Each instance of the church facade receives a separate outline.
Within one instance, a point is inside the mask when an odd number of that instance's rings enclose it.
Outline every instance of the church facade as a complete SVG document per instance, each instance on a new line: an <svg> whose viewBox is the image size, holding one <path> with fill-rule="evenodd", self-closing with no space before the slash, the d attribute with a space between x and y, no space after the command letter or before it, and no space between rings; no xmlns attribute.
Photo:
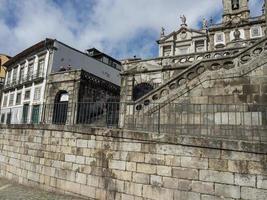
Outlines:
<svg viewBox="0 0 267 200"><path fill-rule="evenodd" d="M263 36L266 28L264 11L263 15L255 17L250 17L250 11L248 5L248 0L225 0L223 3L223 8L224 12L222 18L222 22L219 24L214 24L212 19L209 21L203 18L203 24L200 30L193 29L188 27L186 23L186 19L185 15L181 16L181 28L178 30L166 35L165 34L164 28L162 28L161 38L157 41L159 45L159 57L175 56L184 54L199 53L201 52L218 50L224 48L232 48L238 46L246 46L254 42ZM237 42L237 38L241 40Z"/></svg>
<svg viewBox="0 0 267 200"><path fill-rule="evenodd" d="M181 16L181 25L180 29L169 34L165 34L164 28L158 41L159 48L159 57L145 60L137 59L131 59L123 61L123 66L121 94L121 101L130 103L126 107L121 109L121 116L127 118L130 123L133 119L138 119L138 115L142 114L150 117L157 112L162 113L166 110L170 111L176 110L169 106L176 103L181 104L233 104L237 105L250 104L262 104L266 103L267 99L266 91L264 89L267 79L265 67L265 60L267 59L265 53L267 43L265 35L266 30L265 9L261 16L251 17L249 7L248 0L222 0L223 14L221 23L217 24L203 19L203 26L199 30L188 27L186 16ZM171 124L167 121L172 118L170 113L165 113L166 118L162 117L159 119ZM154 121L153 117L147 121ZM124 124L128 122L125 119ZM162 108L158 107L162 104Z"/></svg>

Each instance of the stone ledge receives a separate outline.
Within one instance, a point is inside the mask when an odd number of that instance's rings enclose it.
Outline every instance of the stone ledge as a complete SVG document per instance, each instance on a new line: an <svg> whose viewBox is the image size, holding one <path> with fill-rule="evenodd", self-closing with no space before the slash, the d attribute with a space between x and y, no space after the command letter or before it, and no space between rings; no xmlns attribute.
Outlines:
<svg viewBox="0 0 267 200"><path fill-rule="evenodd" d="M267 142L259 142L236 140L229 140L218 138L191 136L168 134L161 133L161 134L154 133L133 131L118 129L99 128L83 125L35 125L31 124L25 125L5 125L1 124L0 129L19 129L21 130L28 129L44 131L44 130L51 131L61 131L81 134L83 139L87 139L87 137L92 135L96 136L100 136L124 139L130 139L138 141L153 143L157 144L158 143L172 144L204 148L218 149L221 150L231 150L243 152L262 154L267 154ZM267 135L267 129L266 132Z"/></svg>

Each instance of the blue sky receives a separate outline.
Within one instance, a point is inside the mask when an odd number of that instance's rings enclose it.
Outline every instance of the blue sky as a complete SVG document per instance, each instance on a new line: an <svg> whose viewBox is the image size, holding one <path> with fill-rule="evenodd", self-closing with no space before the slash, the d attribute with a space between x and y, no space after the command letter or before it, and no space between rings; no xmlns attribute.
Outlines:
<svg viewBox="0 0 267 200"><path fill-rule="evenodd" d="M57 39L82 51L91 47L95 47L119 59L136 56L144 58L153 57L157 56L158 52L157 45L155 41L159 38L161 27L165 27L167 34L180 28L180 15L185 14L189 25L193 28L199 28L204 16L208 19L212 16L215 21L220 21L222 10L222 0L117 0L0 0L0 53L4 53L13 56L31 45L48 37ZM261 14L263 0L250 0L251 15L256 16Z"/></svg>

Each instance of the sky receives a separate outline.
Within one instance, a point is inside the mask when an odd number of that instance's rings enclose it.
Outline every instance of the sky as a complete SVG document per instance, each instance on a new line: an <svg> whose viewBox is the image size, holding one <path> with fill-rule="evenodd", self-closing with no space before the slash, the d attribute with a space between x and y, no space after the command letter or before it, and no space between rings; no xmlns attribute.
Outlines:
<svg viewBox="0 0 267 200"><path fill-rule="evenodd" d="M187 19L187 24L193 28L200 28L203 17L207 19L213 18L215 22L220 22L222 13L222 0L118 0L0 0L0 53L7 54L13 56L36 43L47 38L56 39L82 51L94 47L118 59L130 58L134 56L145 58L155 57L159 54L156 42L159 38L162 26L166 29L166 34L179 29L180 25L180 15L185 15ZM264 0L250 0L251 15L256 16L261 15L262 5Z"/></svg>

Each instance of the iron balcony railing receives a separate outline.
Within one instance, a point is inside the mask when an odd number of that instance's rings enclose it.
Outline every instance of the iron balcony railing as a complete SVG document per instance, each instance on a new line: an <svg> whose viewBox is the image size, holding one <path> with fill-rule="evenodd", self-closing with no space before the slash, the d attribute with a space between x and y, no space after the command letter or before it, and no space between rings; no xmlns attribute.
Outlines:
<svg viewBox="0 0 267 200"><path fill-rule="evenodd" d="M27 124L31 123L36 124L79 125L97 127L120 128L129 130L150 132L158 134L163 133L170 134L174 136L184 135L191 136L243 140L248 140L260 142L267 142L267 105L241 104L229 104L225 105L219 104L184 104L174 103L153 105L153 110L149 109L149 105L140 110L135 104L118 102L88 102L77 103L61 102L63 103L45 104L41 106L35 105L31 106L25 105L10 109L4 108L1 109L1 122L12 124Z"/></svg>
<svg viewBox="0 0 267 200"><path fill-rule="evenodd" d="M40 78L44 78L44 73L42 72L36 71L31 74L26 74L22 76L19 77L19 79L14 79L11 81L6 81L8 82L4 85L4 89L6 89L12 87L16 87L14 86L18 85L31 81L33 81Z"/></svg>

